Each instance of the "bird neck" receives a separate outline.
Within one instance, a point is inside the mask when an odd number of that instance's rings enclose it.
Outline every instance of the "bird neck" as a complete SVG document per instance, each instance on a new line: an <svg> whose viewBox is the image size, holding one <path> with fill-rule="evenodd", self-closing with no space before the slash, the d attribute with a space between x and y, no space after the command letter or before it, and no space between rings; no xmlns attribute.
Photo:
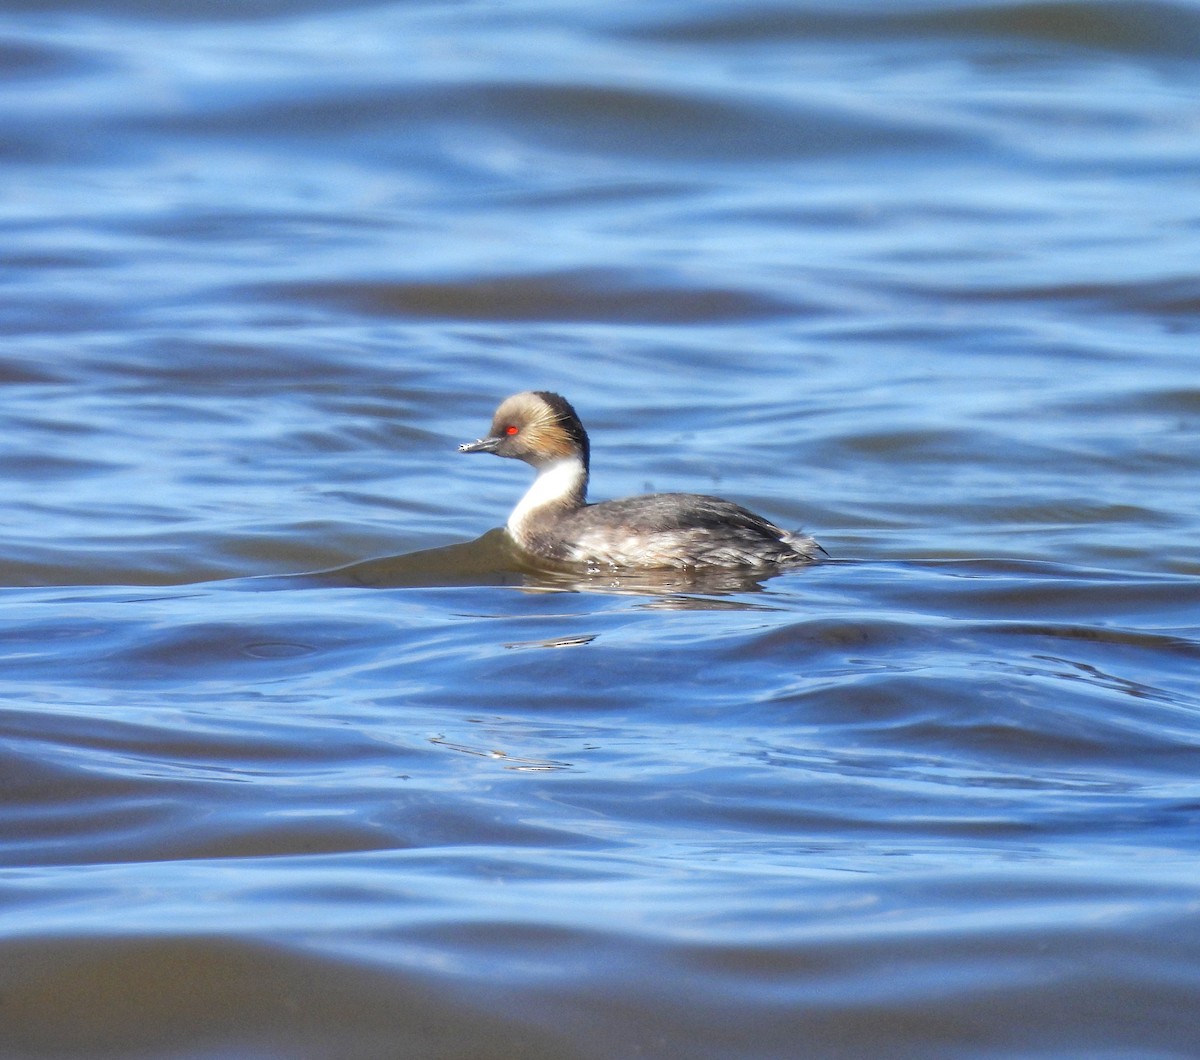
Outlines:
<svg viewBox="0 0 1200 1060"><path fill-rule="evenodd" d="M541 467L533 483L512 512L507 523L508 528L519 540L524 537L523 530L530 519L537 513L543 513L548 509L564 512L575 510L585 505L588 480L588 469L580 456L573 455L552 462Z"/></svg>

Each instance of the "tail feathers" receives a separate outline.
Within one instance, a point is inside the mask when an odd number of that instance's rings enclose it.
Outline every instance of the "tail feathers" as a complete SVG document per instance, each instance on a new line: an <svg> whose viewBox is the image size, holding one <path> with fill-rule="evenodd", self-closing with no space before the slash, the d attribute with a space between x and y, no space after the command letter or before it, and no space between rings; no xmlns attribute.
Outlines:
<svg viewBox="0 0 1200 1060"><path fill-rule="evenodd" d="M818 553L828 556L829 554L814 538L800 530L792 532L785 532L781 540L806 560L815 560Z"/></svg>

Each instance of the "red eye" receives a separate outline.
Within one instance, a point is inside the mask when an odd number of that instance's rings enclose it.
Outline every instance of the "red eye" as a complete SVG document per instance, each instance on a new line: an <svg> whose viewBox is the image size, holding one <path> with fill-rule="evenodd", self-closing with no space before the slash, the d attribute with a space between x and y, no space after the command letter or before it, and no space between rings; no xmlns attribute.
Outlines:
<svg viewBox="0 0 1200 1060"><path fill-rule="evenodd" d="M519 428L514 425L510 425L505 428L505 434L511 436L517 435L519 432Z"/></svg>

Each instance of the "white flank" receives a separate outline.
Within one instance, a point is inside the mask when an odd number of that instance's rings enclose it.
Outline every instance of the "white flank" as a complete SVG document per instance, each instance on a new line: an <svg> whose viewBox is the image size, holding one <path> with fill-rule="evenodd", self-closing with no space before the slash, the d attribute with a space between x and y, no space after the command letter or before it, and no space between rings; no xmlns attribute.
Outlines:
<svg viewBox="0 0 1200 1060"><path fill-rule="evenodd" d="M578 457L572 456L545 466L539 473L531 486L509 516L507 527L511 534L519 540L523 539L523 528L532 515L540 508L578 492L586 474L582 462Z"/></svg>

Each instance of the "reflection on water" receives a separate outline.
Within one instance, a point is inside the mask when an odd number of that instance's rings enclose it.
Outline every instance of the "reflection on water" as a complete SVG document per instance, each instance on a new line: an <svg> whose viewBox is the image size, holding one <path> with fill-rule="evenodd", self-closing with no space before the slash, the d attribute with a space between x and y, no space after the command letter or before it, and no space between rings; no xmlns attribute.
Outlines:
<svg viewBox="0 0 1200 1060"><path fill-rule="evenodd" d="M1196 176L1200 12L1187 2L821 3L467 4L11 0L0 14L0 392L0 1054L6 1057L413 1056L455 1058L1193 1056L1200 1038L1197 829L1200 696ZM780 574L550 571L531 568L490 525L526 484L525 468L467 466L453 451L509 392L569 392L592 433L596 496L679 490L725 495L784 526L810 526L836 559Z"/></svg>
<svg viewBox="0 0 1200 1060"><path fill-rule="evenodd" d="M546 772L572 769L571 763L554 761L547 759L523 758L495 748L488 749L453 743L442 737L431 737L430 742L436 745L465 754L491 759L500 763L505 769L521 772Z"/></svg>
<svg viewBox="0 0 1200 1060"><path fill-rule="evenodd" d="M761 592L768 578L785 571L738 568L600 570L565 564L558 568L535 562L515 546L503 528L496 528L474 541L357 563L330 571L293 577L258 579L246 584L252 587L290 588L299 584L383 588L465 585L515 585L529 591L605 592L664 596L678 594L724 595ZM759 606L748 602L699 599L671 601L663 598L656 605L685 607L708 606L736 607Z"/></svg>
<svg viewBox="0 0 1200 1060"><path fill-rule="evenodd" d="M502 528L496 528L474 541L421 550L403 555L374 559L323 572L302 576L305 583L382 588L429 585L506 585L521 584L524 573L532 572Z"/></svg>

